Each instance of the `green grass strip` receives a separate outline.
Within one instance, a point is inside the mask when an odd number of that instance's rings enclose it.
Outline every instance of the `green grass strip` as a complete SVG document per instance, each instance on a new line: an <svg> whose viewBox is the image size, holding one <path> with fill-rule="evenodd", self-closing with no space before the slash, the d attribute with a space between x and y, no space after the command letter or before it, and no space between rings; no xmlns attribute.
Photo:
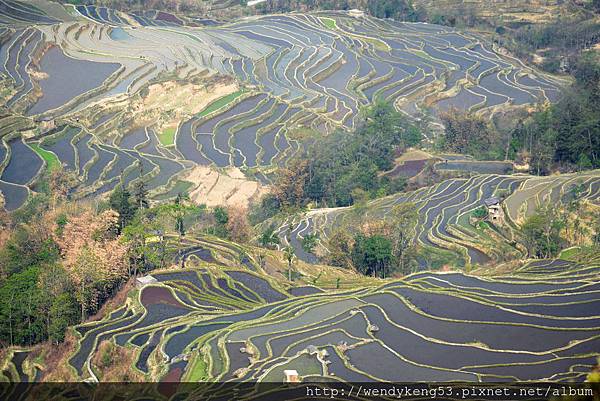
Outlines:
<svg viewBox="0 0 600 401"><path fill-rule="evenodd" d="M337 24L335 20L331 18L323 17L320 18L320 19L323 24L328 28L333 30L337 29Z"/></svg>
<svg viewBox="0 0 600 401"><path fill-rule="evenodd" d="M39 144L30 144L30 147L46 162L48 171L51 171L61 166L61 163L57 156L52 152L44 149L39 146Z"/></svg>
<svg viewBox="0 0 600 401"><path fill-rule="evenodd" d="M202 357L202 354L198 354L196 357L189 374L188 379L189 382L198 382L205 381L209 378L208 367Z"/></svg>
<svg viewBox="0 0 600 401"><path fill-rule="evenodd" d="M246 91L242 89L222 97L209 104L208 106L196 115L196 117L200 118L205 116L224 107L236 99Z"/></svg>
<svg viewBox="0 0 600 401"><path fill-rule="evenodd" d="M564 250L560 252L558 258L566 260L574 260L579 253L581 252L581 248L577 247L573 247Z"/></svg>
<svg viewBox="0 0 600 401"><path fill-rule="evenodd" d="M169 127L171 128L167 128L160 133L159 132L158 138L160 142L163 146L171 146L174 144L174 140L176 131L176 127Z"/></svg>

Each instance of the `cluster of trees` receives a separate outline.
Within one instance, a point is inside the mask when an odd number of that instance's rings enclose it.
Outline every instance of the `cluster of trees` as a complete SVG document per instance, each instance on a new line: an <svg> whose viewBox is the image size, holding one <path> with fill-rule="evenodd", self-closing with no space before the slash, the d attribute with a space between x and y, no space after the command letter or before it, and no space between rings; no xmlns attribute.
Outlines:
<svg viewBox="0 0 600 401"><path fill-rule="evenodd" d="M564 248L564 241L560 234L565 225L565 223L555 208L546 206L535 214L528 218L521 226L521 231L523 242L529 252L530 256L540 258L551 258L557 256L560 250Z"/></svg>
<svg viewBox="0 0 600 401"><path fill-rule="evenodd" d="M407 274L413 271L417 264L417 249L414 242L415 231L418 218L415 203L405 203L395 206L384 220L373 221L365 219L366 202L361 202L354 205L351 212L353 224L340 227L328 237L326 246L329 251L323 261L328 264L354 270L365 275L384 278L394 273ZM275 225L270 225L259 235L258 240L259 245L266 248L273 248L280 244ZM313 253L319 240L318 233L305 235L301 242L304 252ZM282 251L288 264L288 273L290 282L293 276L293 262L295 258L295 250L290 246L285 246Z"/></svg>
<svg viewBox="0 0 600 401"><path fill-rule="evenodd" d="M134 277L141 272L166 265L168 258L167 246L168 232L175 232L180 243L186 233L187 225L190 221L203 214L205 207L195 205L182 195L178 195L173 202L151 207L147 197L147 190L143 181L138 181L134 188L133 194L126 188L119 186L110 194L107 206L117 214L117 232L120 236L123 243L127 244L128 274Z"/></svg>
<svg viewBox="0 0 600 401"><path fill-rule="evenodd" d="M166 244L169 239L169 232L175 233L180 247L182 239L191 228L197 233L213 235L240 243L246 243L252 236L252 229L247 218L247 209L237 206L218 206L210 210L204 205L196 205L186 196L179 194L172 202L159 204L151 208L146 198L147 192L143 181L138 181L131 194L126 188L117 187L112 193L109 199L109 206L118 213L120 232L124 242L128 245L129 265L131 269L131 274L135 275L140 271L148 270L158 267L165 267L168 257Z"/></svg>
<svg viewBox="0 0 600 401"><path fill-rule="evenodd" d="M373 198L400 191L405 187L406 183L402 177L390 178L380 174L393 167L395 158L404 148L417 145L421 139L420 131L406 120L404 116L396 111L391 104L379 102L364 111L361 124L352 132L337 131L326 137L318 140L305 154L292 161L288 167L280 169L272 193L263 199L254 212L252 221L256 222L269 217L283 209L296 209L301 208L312 202L320 206L348 206L364 198Z"/></svg>
<svg viewBox="0 0 600 401"><path fill-rule="evenodd" d="M114 294L129 278L154 268L166 266L172 258L167 242L183 238L189 229L196 229L240 242L246 241L252 236L245 209L217 207L210 211L204 205L198 206L180 194L172 202L151 206L144 181L137 182L132 191L119 186L110 195L109 200L98 202L94 205L82 202L71 202L68 198L69 186L76 182L69 173L56 169L41 182L38 194L20 210L11 214L0 212L0 318L4 323L0 328L0 345L30 345L49 339L54 342L63 341L66 327L83 321L91 314L96 313L105 301Z"/></svg>
<svg viewBox="0 0 600 401"><path fill-rule="evenodd" d="M396 20L409 21L416 21L419 17L416 10L413 7L411 2L407 0L368 0L367 7L369 14L378 18L392 18Z"/></svg>
<svg viewBox="0 0 600 401"><path fill-rule="evenodd" d="M417 20L418 16L409 0L268 0L253 6L257 13L280 13L296 11L362 9L374 16L381 18L393 18L397 20ZM210 2L200 2L193 0L66 0L70 4L91 4L104 6L125 11L138 10L164 10L178 14L193 13L204 13L208 10L220 15L224 8L228 9L229 16L239 15L240 10L230 6L238 5L247 6L247 0L234 0L220 4L221 7L211 6Z"/></svg>
<svg viewBox="0 0 600 401"><path fill-rule="evenodd" d="M0 328L0 342L6 345L18 344L27 345L48 339L58 343L63 340L66 327L84 319L89 312L95 312L106 297L117 288L127 274L126 252L128 247L119 240L116 213L107 209L98 213L85 205L65 204L57 184L65 181L60 178L62 172L54 171L47 181L49 190L38 195L20 211L4 218L2 229L5 235L0 243L0 317L4 323Z"/></svg>
<svg viewBox="0 0 600 401"><path fill-rule="evenodd" d="M211 219L209 218L204 231L210 234L239 243L246 243L252 236L252 229L247 218L248 212L245 207L235 206L224 207L218 206L213 209Z"/></svg>
<svg viewBox="0 0 600 401"><path fill-rule="evenodd" d="M379 18L393 18L399 20L416 20L418 16L409 0L268 0L255 6L258 13L273 13L297 11L324 10L335 10L362 9ZM163 10L178 13L205 12L211 5L191 0L67 0L71 4L92 4L105 6L122 10L147 10L152 9ZM247 5L247 0L239 0L239 4L243 6ZM237 3L233 1L229 3L233 5Z"/></svg>
<svg viewBox="0 0 600 401"><path fill-rule="evenodd" d="M343 227L337 230L328 238L327 247L330 252L325 259L327 263L336 266L353 269L365 275L384 278L393 273L408 274L415 268L417 251L414 241L415 231L415 226L417 222L417 211L414 203L403 203L393 208L384 221L363 221L364 212L360 206L354 206L356 217L359 223L354 227Z"/></svg>
<svg viewBox="0 0 600 401"><path fill-rule="evenodd" d="M66 3L71 4L90 4L112 8L125 11L138 10L163 10L177 13L181 13L205 11L206 6L194 0L67 0Z"/></svg>
<svg viewBox="0 0 600 401"><path fill-rule="evenodd" d="M255 7L259 13L282 13L294 11L327 10L345 10L353 8L357 5L355 0L266 0L265 2L257 4Z"/></svg>
<svg viewBox="0 0 600 401"><path fill-rule="evenodd" d="M478 10L479 5L476 3L472 3L460 2L449 7L437 8L434 6L431 8L426 8L421 5L415 8L415 14L418 21L461 28L488 25L488 21L478 17Z"/></svg>
<svg viewBox="0 0 600 401"><path fill-rule="evenodd" d="M482 117L457 109L453 108L440 114L440 118L445 128L445 135L439 137L437 146L444 151L471 155L480 159L494 160L503 159L505 154L505 145L503 144L502 137L492 126L489 121Z"/></svg>

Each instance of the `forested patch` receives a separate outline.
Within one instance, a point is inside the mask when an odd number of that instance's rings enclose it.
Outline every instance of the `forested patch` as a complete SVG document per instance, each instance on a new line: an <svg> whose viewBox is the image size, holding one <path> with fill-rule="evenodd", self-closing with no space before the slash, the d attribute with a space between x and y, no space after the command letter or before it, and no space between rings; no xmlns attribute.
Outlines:
<svg viewBox="0 0 600 401"><path fill-rule="evenodd" d="M267 207L302 207L311 201L324 206L345 206L350 205L363 198L373 198L396 192L404 188L406 182L402 177L392 178L381 176L381 172L392 169L395 157L406 147L417 145L421 139L421 134L418 128L412 124L390 104L380 102L367 109L358 128L350 133L339 130L328 136L319 140L303 155L292 162L290 167L282 169L274 186L273 194L277 202L263 205Z"/></svg>
<svg viewBox="0 0 600 401"><path fill-rule="evenodd" d="M116 294L127 280L154 269L171 265L174 259L183 264L186 255L167 245L168 241L181 245L183 239L191 228L242 243L249 241L251 230L246 218L247 211L234 207L217 207L208 211L204 205L196 205L180 194L171 202L149 205L147 184L143 181L138 181L131 192L121 186L114 189L107 200L101 200L95 205L71 200L69 191L70 173L55 169L40 181L40 193L22 208L11 214L1 211L0 216L0 317L4 323L0 329L0 343L6 345L31 345L47 340L58 343L64 340L66 328L87 319L98 312L105 302Z"/></svg>

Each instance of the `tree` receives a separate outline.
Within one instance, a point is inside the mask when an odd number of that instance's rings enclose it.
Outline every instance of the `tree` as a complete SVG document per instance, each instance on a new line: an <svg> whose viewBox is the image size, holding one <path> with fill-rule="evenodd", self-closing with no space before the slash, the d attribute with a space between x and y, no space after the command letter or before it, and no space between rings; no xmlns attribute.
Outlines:
<svg viewBox="0 0 600 401"><path fill-rule="evenodd" d="M589 157L585 154L581 154L579 157L577 164L578 168L580 171L584 170L588 170L594 167Z"/></svg>
<svg viewBox="0 0 600 401"><path fill-rule="evenodd" d="M60 168L52 170L49 174L48 179L48 189L52 199L52 207L55 208L59 202L67 200L69 198L70 190L76 186L78 182L73 172Z"/></svg>
<svg viewBox="0 0 600 401"><path fill-rule="evenodd" d="M504 153L502 150L502 144L498 137L497 133L490 128L484 119L475 115L453 108L439 115L445 128L445 134L441 139L441 146L443 150L452 152L469 154L477 158L500 158Z"/></svg>
<svg viewBox="0 0 600 401"><path fill-rule="evenodd" d="M595 51L586 51L580 56L574 69L574 73L573 74L576 79L576 84L586 90L587 90L597 94L600 89L597 84L600 82L600 74L599 53Z"/></svg>
<svg viewBox="0 0 600 401"><path fill-rule="evenodd" d="M374 105L366 108L363 112L363 120L356 132L361 141L358 143L360 152L364 154L369 160L373 161L379 170L388 170L393 166L394 152L394 147L398 145L405 147L409 145L406 141L405 133L409 125L401 114L397 112L392 104L388 102L377 101Z"/></svg>
<svg viewBox="0 0 600 401"><path fill-rule="evenodd" d="M31 266L40 265L56 261L59 257L59 250L57 245L53 240L48 225L34 220L28 224L20 225L11 233L2 249L0 249L0 277L6 277L12 274L17 273Z"/></svg>
<svg viewBox="0 0 600 401"><path fill-rule="evenodd" d="M40 317L46 320L48 336L53 337L52 330L53 320L57 319L52 310L53 302L64 293L71 293L73 290L72 284L67 273L60 262L55 262L44 265L40 270L38 277L38 285L44 298L49 301L41 304L38 312ZM75 303L74 310L75 315L77 319L78 306Z"/></svg>
<svg viewBox="0 0 600 401"><path fill-rule="evenodd" d="M277 197L271 193L268 193L262 196L258 205L253 205L250 210L249 216L248 217L250 224L255 225L267 219L276 215L281 209L281 205Z"/></svg>
<svg viewBox="0 0 600 401"><path fill-rule="evenodd" d="M594 246L599 246L600 244L600 211L596 211L593 215L592 219L593 219L592 225L594 233L593 237L592 242Z"/></svg>
<svg viewBox="0 0 600 401"><path fill-rule="evenodd" d="M95 310L99 303L100 297L104 297L128 275L127 248L115 234L115 228L119 223L119 216L114 210L107 210L97 215L90 210L85 210L76 215L71 215L61 231L53 230L54 240L59 246L63 259L63 265L75 289L75 296L81 307L82 321L85 317L87 310Z"/></svg>
<svg viewBox="0 0 600 401"><path fill-rule="evenodd" d="M153 264L158 263L159 256L158 249L149 243L149 239L153 238L159 230L156 223L144 214L138 213L130 223L122 230L121 241L127 246L127 253L130 262L129 265L133 267L133 271L129 271L129 275L137 276L139 271L145 269L148 264Z"/></svg>
<svg viewBox="0 0 600 401"><path fill-rule="evenodd" d="M415 16L415 11L412 6L411 3L405 0L369 0L367 4L369 12L372 16L379 18L392 18L402 20L414 20Z"/></svg>
<svg viewBox="0 0 600 401"><path fill-rule="evenodd" d="M227 209L221 206L217 206L214 210L213 213L216 223L219 225L225 226L228 223L229 219L229 215Z"/></svg>
<svg viewBox="0 0 600 401"><path fill-rule="evenodd" d="M131 194L127 189L120 185L112 192L109 198L109 204L111 208L118 213L118 234L132 220L138 207L131 202Z"/></svg>
<svg viewBox="0 0 600 401"><path fill-rule="evenodd" d="M279 238L277 234L275 225L272 224L266 228L261 234L258 239L259 244L263 247L268 248L279 244L280 242Z"/></svg>
<svg viewBox="0 0 600 401"><path fill-rule="evenodd" d="M0 249L3 248L11 233L10 228L12 223L10 215L4 208L4 199L0 197ZM1 269L0 270L0 278L1 276Z"/></svg>
<svg viewBox="0 0 600 401"><path fill-rule="evenodd" d="M172 212L175 219L175 230L178 234L180 238L185 235L184 217L186 210L183 204L183 198L181 194L178 194L171 209Z"/></svg>
<svg viewBox="0 0 600 401"><path fill-rule="evenodd" d="M266 262L266 253L264 252L259 252L258 257L259 261L259 265L261 269L264 269Z"/></svg>
<svg viewBox="0 0 600 401"><path fill-rule="evenodd" d="M399 189L402 183L383 176L381 172L391 169L399 152L409 146L413 146L420 142L421 136L420 130L412 124L389 103L377 101L374 105L361 110L361 120L353 132L338 130L320 139L294 159L289 162L287 167L280 170L273 186L273 198L269 198L268 204L262 204L260 210L256 215L269 215L281 209L299 210L312 202L318 205L348 206L354 203L361 190L368 199L386 194L391 190Z"/></svg>
<svg viewBox="0 0 600 401"><path fill-rule="evenodd" d="M98 257L89 247L84 246L78 253L76 258L70 266L70 272L72 280L75 285L75 296L80 306L81 315L80 320L84 321L86 317L86 311L96 305L97 293L94 285L105 277L107 272L102 270Z"/></svg>
<svg viewBox="0 0 600 401"><path fill-rule="evenodd" d="M520 231L523 241L529 252L532 256L540 258L548 258L556 256L562 248L563 242L560 236L560 232L564 227L565 223L558 215L556 209L549 206L545 206L539 210L533 215L526 219L521 226Z"/></svg>
<svg viewBox="0 0 600 401"><path fill-rule="evenodd" d="M361 188L354 188L351 192L353 203L352 211L356 216L359 220L361 223L364 218L368 208L369 194Z"/></svg>
<svg viewBox="0 0 600 401"><path fill-rule="evenodd" d="M309 176L308 161L304 160L293 160L289 167L280 169L278 172L277 178L272 190L274 195L282 206L296 208L303 206L306 201L305 194L305 189L307 185L307 181Z"/></svg>
<svg viewBox="0 0 600 401"><path fill-rule="evenodd" d="M0 340L11 345L30 345L46 339L46 327L43 316L38 313L42 303L48 301L43 295L37 284L40 270L39 266L31 266L9 277L0 289L0 317L3 323L0 327Z"/></svg>
<svg viewBox="0 0 600 401"><path fill-rule="evenodd" d="M317 233L308 233L302 238L301 243L303 250L308 253L314 253L314 250L318 243L319 239L319 234Z"/></svg>
<svg viewBox="0 0 600 401"><path fill-rule="evenodd" d="M512 150L524 154L531 155L530 166L531 172L537 174L548 174L557 167L569 167L574 170L580 170L600 167L600 117L597 106L600 100L600 71L597 52L586 52L580 57L574 70L576 81L571 87L565 90L561 99L558 103L542 108L527 118L513 131L511 144Z"/></svg>
<svg viewBox="0 0 600 401"><path fill-rule="evenodd" d="M353 267L351 254L354 243L354 239L347 228L339 228L332 233L328 238L326 247L329 251L326 257L327 264L347 268Z"/></svg>
<svg viewBox="0 0 600 401"><path fill-rule="evenodd" d="M67 292L63 292L53 299L49 312L50 320L48 331L48 335L52 342L56 344L64 341L65 332L68 327L78 323L77 302L73 295Z"/></svg>
<svg viewBox="0 0 600 401"><path fill-rule="evenodd" d="M243 243L247 242L249 238L252 231L247 219L248 213L247 209L242 207L230 206L227 210L228 219L226 225L226 229L228 233L230 238L234 241L239 243Z"/></svg>
<svg viewBox="0 0 600 401"><path fill-rule="evenodd" d="M389 217L389 223L391 226L389 238L392 246L392 254L394 259L398 264L399 270L404 274L409 273L408 268L410 265L413 249L414 251L414 239L416 235L416 226L418 219L418 213L415 203L406 202L398 205L393 208Z"/></svg>
<svg viewBox="0 0 600 401"><path fill-rule="evenodd" d="M534 142L532 149L531 165L535 174L540 175L549 173L552 163L554 159L556 138L558 134L552 127L540 133L536 142Z"/></svg>
<svg viewBox="0 0 600 401"><path fill-rule="evenodd" d="M229 221L229 214L226 208L221 206L217 206L213 211L213 215L215 222L214 234L222 238L227 238L228 234L227 225Z"/></svg>
<svg viewBox="0 0 600 401"><path fill-rule="evenodd" d="M284 257L288 264L288 279L291 283L292 279L292 268L293 262L296 256L295 253L295 249L292 247L288 245L283 249Z"/></svg>
<svg viewBox="0 0 600 401"><path fill-rule="evenodd" d="M141 178L134 184L134 188L133 195L135 204L137 209L147 209L149 206L148 196L148 192L145 181L145 180ZM140 177L144 176L143 175L143 169L140 164Z"/></svg>
<svg viewBox="0 0 600 401"><path fill-rule="evenodd" d="M159 216L167 216L173 224L174 229L178 235L179 248L180 248L183 237L186 233L185 220L189 215L196 214L201 214L205 208L205 205L198 206L191 204L188 197L179 193L172 203L164 204L157 207L155 213Z"/></svg>
<svg viewBox="0 0 600 401"><path fill-rule="evenodd" d="M473 211L472 214L473 217L479 219L483 219L487 217L488 215L488 211L486 207L484 206L480 206Z"/></svg>
<svg viewBox="0 0 600 401"><path fill-rule="evenodd" d="M388 274L393 261L393 257L392 244L390 240L381 235L377 234L370 236L365 236L362 234L357 234L354 239L354 246L352 252L352 261L358 271L366 275L370 275L385 278Z"/></svg>

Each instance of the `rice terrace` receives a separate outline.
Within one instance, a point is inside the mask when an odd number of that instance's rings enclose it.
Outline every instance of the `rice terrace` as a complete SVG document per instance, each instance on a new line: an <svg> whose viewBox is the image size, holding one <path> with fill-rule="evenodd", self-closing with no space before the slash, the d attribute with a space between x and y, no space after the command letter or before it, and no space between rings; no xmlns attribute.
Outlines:
<svg viewBox="0 0 600 401"><path fill-rule="evenodd" d="M190 392L198 398L230 399L226 383L507 382L583 383L600 381L600 48L600 7L593 1L571 1L543 6L517 0L496 13L481 2L448 1L438 5L423 0L249 1L222 0L125 2L121 0L95 1L0 0L0 377L2 382L156 382L158 386L121 399L177 398L160 385L172 382L206 383ZM67 389L46 399L84 399ZM3 397L16 397L15 388L2 387Z"/></svg>

